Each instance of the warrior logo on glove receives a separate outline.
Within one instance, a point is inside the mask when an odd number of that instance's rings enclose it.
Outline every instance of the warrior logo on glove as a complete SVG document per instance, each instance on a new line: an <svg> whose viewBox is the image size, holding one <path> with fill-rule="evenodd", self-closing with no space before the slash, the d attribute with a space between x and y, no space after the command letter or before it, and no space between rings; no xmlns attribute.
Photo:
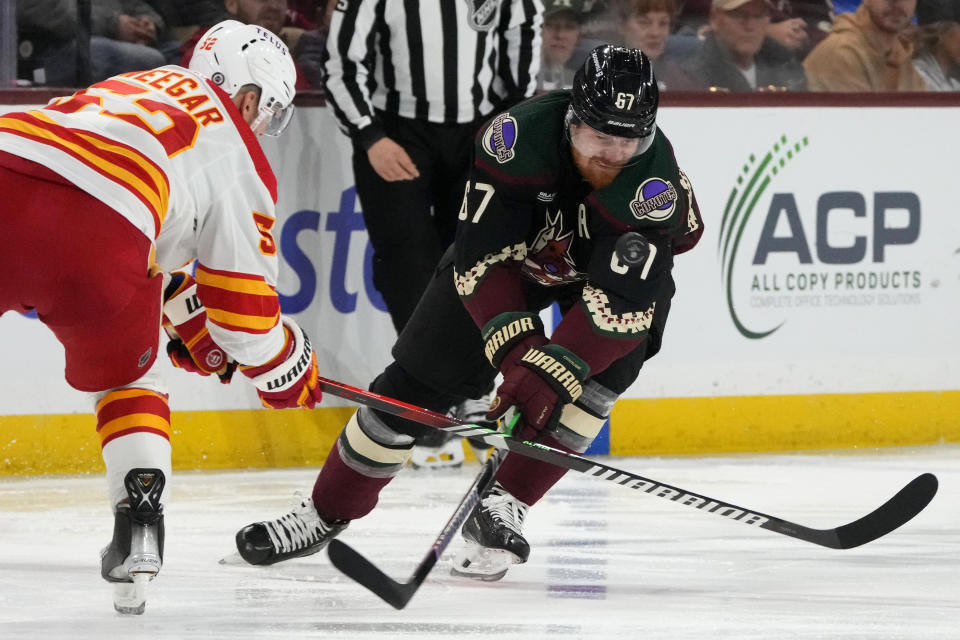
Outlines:
<svg viewBox="0 0 960 640"><path fill-rule="evenodd" d="M539 370L550 376L554 383L566 391L567 397L566 402L572 402L579 398L583 391L581 381L574 372L584 368L581 362L576 362L571 358L559 356L556 358L536 348L530 348L521 359L521 363L532 369Z"/></svg>

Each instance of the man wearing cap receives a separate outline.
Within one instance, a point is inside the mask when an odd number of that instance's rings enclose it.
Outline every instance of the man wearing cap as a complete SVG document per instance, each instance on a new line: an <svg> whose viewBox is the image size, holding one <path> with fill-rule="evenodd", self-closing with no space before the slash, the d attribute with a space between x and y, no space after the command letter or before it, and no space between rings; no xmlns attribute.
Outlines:
<svg viewBox="0 0 960 640"><path fill-rule="evenodd" d="M537 80L537 88L539 92L568 88L572 86L575 65L569 65L580 38L581 25L583 21L582 0L545 0L544 19L542 30L542 51L541 68Z"/></svg>
<svg viewBox="0 0 960 640"><path fill-rule="evenodd" d="M684 67L694 86L674 88L706 89L729 91L765 91L806 90L807 84L803 68L791 52L765 33L771 18L771 5L765 0L712 0L709 22L710 29L701 48Z"/></svg>
<svg viewBox="0 0 960 640"><path fill-rule="evenodd" d="M805 58L804 67L810 80L810 89L820 91L874 92L895 91L926 91L927 85L912 64L913 46L904 38L916 10L917 0L864 0L856 12L838 15L830 34Z"/></svg>

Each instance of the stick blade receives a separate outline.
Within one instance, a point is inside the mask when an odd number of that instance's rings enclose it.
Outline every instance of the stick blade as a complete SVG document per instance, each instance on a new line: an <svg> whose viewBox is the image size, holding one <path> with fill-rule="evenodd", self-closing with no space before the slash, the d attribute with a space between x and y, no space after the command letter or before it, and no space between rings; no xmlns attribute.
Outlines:
<svg viewBox="0 0 960 640"><path fill-rule="evenodd" d="M403 609L416 591L418 585L399 583L388 576L353 548L339 540L335 539L328 544L327 552L332 564L343 573L366 588L396 609Z"/></svg>
<svg viewBox="0 0 960 640"><path fill-rule="evenodd" d="M938 491L938 480L933 473L924 473L914 479L880 507L857 521L842 526L836 529L836 537L837 545L833 548L844 549L855 548L888 534L909 521L923 510L930 502Z"/></svg>

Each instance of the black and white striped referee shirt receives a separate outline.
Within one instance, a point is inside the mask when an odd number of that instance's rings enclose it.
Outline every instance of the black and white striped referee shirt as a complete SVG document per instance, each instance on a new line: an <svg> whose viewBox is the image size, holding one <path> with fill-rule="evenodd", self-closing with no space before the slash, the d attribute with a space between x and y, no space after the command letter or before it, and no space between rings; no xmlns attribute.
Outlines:
<svg viewBox="0 0 960 640"><path fill-rule="evenodd" d="M494 109L534 95L540 62L542 0L338 0L329 31L325 65L326 92L343 130L365 148L384 135L373 108L412 119L444 124L469 122L490 114Z"/></svg>

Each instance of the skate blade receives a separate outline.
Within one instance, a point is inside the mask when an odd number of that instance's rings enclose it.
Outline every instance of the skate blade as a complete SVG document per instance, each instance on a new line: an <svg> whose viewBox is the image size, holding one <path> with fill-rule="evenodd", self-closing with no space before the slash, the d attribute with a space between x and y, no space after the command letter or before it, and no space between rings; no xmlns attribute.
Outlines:
<svg viewBox="0 0 960 640"><path fill-rule="evenodd" d="M221 558L218 562L220 565L233 566L252 566L243 559L239 552L233 552Z"/></svg>
<svg viewBox="0 0 960 640"><path fill-rule="evenodd" d="M519 557L508 551L484 547L472 541L465 541L464 547L457 553L450 570L451 575L483 581L497 581L503 578L510 566L524 562Z"/></svg>
<svg viewBox="0 0 960 640"><path fill-rule="evenodd" d="M147 585L156 574L152 573L136 573L131 575L133 582L114 583L114 608L118 613L126 615L142 615L145 610Z"/></svg>

